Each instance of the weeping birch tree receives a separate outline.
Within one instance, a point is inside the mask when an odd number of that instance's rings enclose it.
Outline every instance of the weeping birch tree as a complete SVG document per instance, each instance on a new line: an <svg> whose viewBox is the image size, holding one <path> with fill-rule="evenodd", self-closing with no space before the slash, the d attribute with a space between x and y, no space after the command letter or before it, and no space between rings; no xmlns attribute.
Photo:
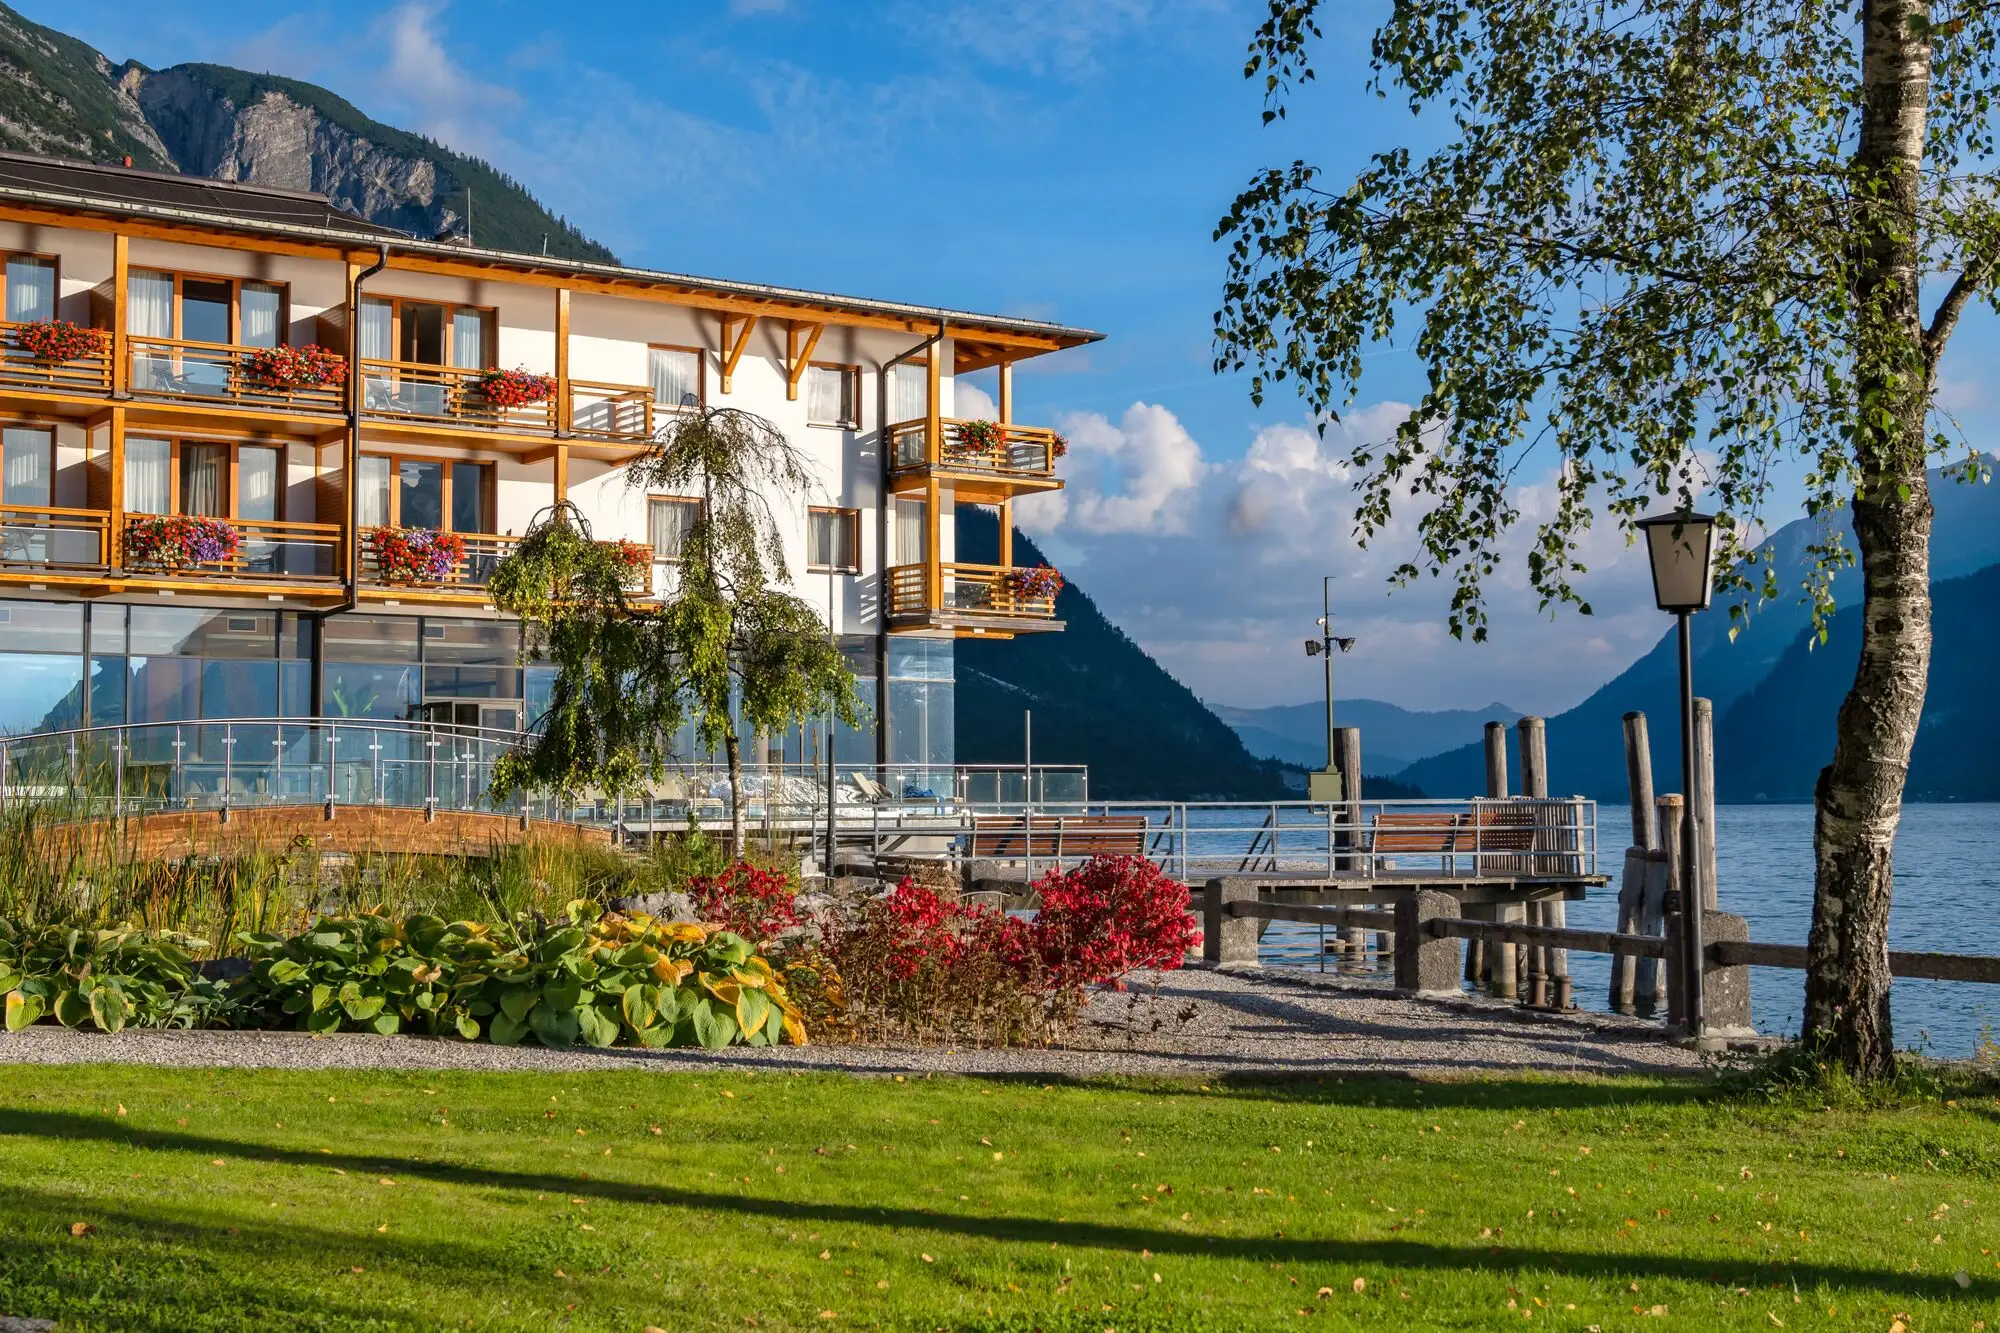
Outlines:
<svg viewBox="0 0 2000 1333"><path fill-rule="evenodd" d="M1217 227L1230 263L1217 324L1217 370L1249 369L1254 399L1287 384L1325 421L1356 400L1367 347L1404 337L1424 363L1428 388L1393 438L1356 447L1360 540L1380 532L1396 506L1416 505L1419 552L1398 574L1452 579L1451 631L1486 637L1485 587L1520 516L1509 496L1518 469L1555 475L1560 503L1525 542L1527 573L1545 608L1576 605L1579 539L1595 520L1629 527L1646 510L1701 501L1722 519L1721 565L1738 601L1798 594L1828 615L1832 572L1859 557L1863 652L1816 795L1816 890L1806 983L1805 1034L1855 1075L1878 1077L1893 1069L1887 946L1893 843L1930 660L1928 465L1984 479L1985 467L1935 410L1939 362L1966 308L1994 302L2000 232L1990 123L2000 7L1961 0L1395 0L1371 43L1371 91L1407 104L1427 133L1442 116L1445 144L1434 152L1379 151L1351 182L1330 181L1305 160L1255 175ZM1247 60L1274 123L1312 77L1319 0L1271 0ZM1823 520L1803 587L1784 589L1757 540L1777 478L1802 480L1806 512ZM1852 549L1833 519L1851 509Z"/></svg>
<svg viewBox="0 0 2000 1333"><path fill-rule="evenodd" d="M624 792L661 775L674 759L672 740L688 722L701 749L723 752L729 774L732 854L742 856L747 841L740 723L754 734L776 734L831 712L849 726L859 725L861 710L852 675L819 612L788 589L790 573L771 496L805 496L817 483L808 461L770 421L736 409L714 408L675 416L626 475L629 487L699 497L700 503L684 535L670 585L657 600L638 597L616 543L597 542L573 505L558 505L537 521L489 580L495 603L528 625L528 648L557 667L550 705L526 744L496 765L495 793L523 790Z"/></svg>

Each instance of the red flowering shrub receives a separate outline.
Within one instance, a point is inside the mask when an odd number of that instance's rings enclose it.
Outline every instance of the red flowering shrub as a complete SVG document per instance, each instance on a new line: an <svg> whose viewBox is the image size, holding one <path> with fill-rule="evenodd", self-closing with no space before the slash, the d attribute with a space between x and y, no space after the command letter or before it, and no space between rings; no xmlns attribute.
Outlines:
<svg viewBox="0 0 2000 1333"><path fill-rule="evenodd" d="M715 876L693 876L688 882L688 891L703 922L721 922L729 930L756 942L767 941L784 930L802 923L794 907L795 888L785 872L762 869L740 860Z"/></svg>
<svg viewBox="0 0 2000 1333"><path fill-rule="evenodd" d="M1051 872L1038 884L1041 906L1031 931L1032 944L1052 984L1079 986L1116 981L1135 969L1177 969L1201 936L1190 914L1188 890L1147 859L1136 856L1099 856L1072 870Z"/></svg>

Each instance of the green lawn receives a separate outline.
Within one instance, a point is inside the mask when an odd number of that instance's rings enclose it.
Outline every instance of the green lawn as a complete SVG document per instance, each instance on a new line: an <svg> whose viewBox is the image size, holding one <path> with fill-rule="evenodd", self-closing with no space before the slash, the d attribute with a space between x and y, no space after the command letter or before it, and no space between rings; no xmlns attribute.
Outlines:
<svg viewBox="0 0 2000 1333"><path fill-rule="evenodd" d="M1849 1329L1999 1329L2000 1104L1990 1094L1865 1112L1720 1099L1676 1083L1555 1081L1082 1084L775 1074L411 1075L0 1066L0 1313L58 1318L63 1329L158 1330L805 1328L1234 1329L1285 1326L1638 1328Z"/></svg>

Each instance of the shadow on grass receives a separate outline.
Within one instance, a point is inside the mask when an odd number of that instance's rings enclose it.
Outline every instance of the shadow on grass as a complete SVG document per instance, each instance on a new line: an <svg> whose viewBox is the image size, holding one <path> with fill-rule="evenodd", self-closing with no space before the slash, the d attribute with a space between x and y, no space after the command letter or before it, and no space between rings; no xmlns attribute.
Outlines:
<svg viewBox="0 0 2000 1333"><path fill-rule="evenodd" d="M1395 1271L1447 1270L1558 1271L1581 1278L1626 1281L1647 1278L1761 1287L1777 1272L1802 1286L1823 1284L1838 1289L1863 1288L1898 1298L1952 1299L1957 1290L1950 1277L1821 1263L1757 1263L1736 1255L1610 1254L1541 1246L1452 1245L1411 1239L1323 1240L1295 1237L1212 1236L1124 1224L958 1214L870 1201L840 1202L799 1201L550 1173L515 1171L430 1159L350 1152L304 1152L185 1132L134 1133L93 1117L67 1113L0 1109L0 1139L31 1138L112 1144L212 1157L221 1154L269 1164L375 1173L450 1185L581 1197L627 1205L693 1210L777 1222L920 1230L978 1241L1073 1247L1277 1263L1375 1263ZM219 1243L213 1228L199 1228Z"/></svg>

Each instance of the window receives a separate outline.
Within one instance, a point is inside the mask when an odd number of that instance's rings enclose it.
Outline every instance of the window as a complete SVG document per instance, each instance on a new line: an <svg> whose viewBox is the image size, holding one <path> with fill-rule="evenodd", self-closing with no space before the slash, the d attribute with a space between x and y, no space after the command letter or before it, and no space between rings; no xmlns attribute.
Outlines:
<svg viewBox="0 0 2000 1333"><path fill-rule="evenodd" d="M806 380L807 416L808 424L853 429L858 427L859 369L853 366L814 363L808 366Z"/></svg>
<svg viewBox="0 0 2000 1333"><path fill-rule="evenodd" d="M254 443L236 444L154 438L128 437L125 442L124 509L127 513L196 515L270 522L284 519L284 451L276 445Z"/></svg>
<svg viewBox="0 0 2000 1333"><path fill-rule="evenodd" d="M31 255L7 256L5 275L5 318L11 322L30 322L54 319L56 312L57 288L57 268L54 260Z"/></svg>
<svg viewBox="0 0 2000 1333"><path fill-rule="evenodd" d="M894 529L896 560L898 564L911 565L926 563L926 502L921 500L899 498L894 501Z"/></svg>
<svg viewBox="0 0 2000 1333"><path fill-rule="evenodd" d="M365 297L361 304L360 349L363 360L398 360L404 363L479 370L494 366L497 354L495 342L496 318L492 309L381 297Z"/></svg>
<svg viewBox="0 0 2000 1333"><path fill-rule="evenodd" d="M4 430L4 462L0 464L0 501L11 506L45 507L51 504L53 436L49 429L9 427Z"/></svg>
<svg viewBox="0 0 2000 1333"><path fill-rule="evenodd" d="M903 362L893 367L891 375L891 402L890 419L892 424L925 420L928 415L928 367L919 362Z"/></svg>
<svg viewBox="0 0 2000 1333"><path fill-rule="evenodd" d="M648 532L655 559L663 561L676 561L680 558L685 540L700 512L701 503L698 499L656 496L648 499Z"/></svg>
<svg viewBox="0 0 2000 1333"><path fill-rule="evenodd" d="M656 346L649 349L649 375L655 403L663 409L698 408L705 404L703 367L704 354L696 349Z"/></svg>
<svg viewBox="0 0 2000 1333"><path fill-rule="evenodd" d="M363 526L441 529L468 534L490 533L494 518L493 464L365 454L359 458L358 522Z"/></svg>
<svg viewBox="0 0 2000 1333"><path fill-rule="evenodd" d="M199 276L135 269L127 277L127 326L129 334L140 338L171 339L221 345L274 347L286 342L286 289L279 285L244 279Z"/></svg>
<svg viewBox="0 0 2000 1333"><path fill-rule="evenodd" d="M859 571L859 510L836 508L810 508L808 512L807 563L811 570L822 572L855 573Z"/></svg>

